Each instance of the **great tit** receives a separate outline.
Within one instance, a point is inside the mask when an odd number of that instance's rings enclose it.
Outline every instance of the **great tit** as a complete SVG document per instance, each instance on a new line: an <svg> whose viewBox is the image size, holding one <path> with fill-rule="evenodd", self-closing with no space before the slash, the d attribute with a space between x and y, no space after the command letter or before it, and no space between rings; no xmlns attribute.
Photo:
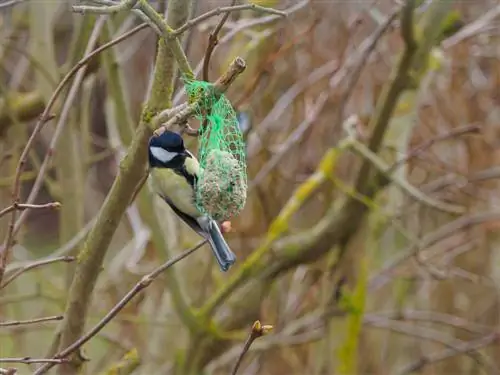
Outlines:
<svg viewBox="0 0 500 375"><path fill-rule="evenodd" d="M198 161L191 152L186 149L182 137L177 133L167 130L160 135L154 135L150 138L148 150L150 171L153 189L171 208L178 216L196 232L208 241L218 263L222 271L227 271L236 259L223 237L217 222L207 215L200 212L195 203L195 188L200 166Z"/></svg>

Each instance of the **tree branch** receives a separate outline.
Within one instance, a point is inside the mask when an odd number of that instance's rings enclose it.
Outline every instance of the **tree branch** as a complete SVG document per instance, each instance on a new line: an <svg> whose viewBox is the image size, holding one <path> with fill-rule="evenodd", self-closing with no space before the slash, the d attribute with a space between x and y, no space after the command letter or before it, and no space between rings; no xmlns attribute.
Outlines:
<svg viewBox="0 0 500 375"><path fill-rule="evenodd" d="M111 14L123 11L132 9L136 4L139 0L123 0L120 4L112 5L105 7L99 7L83 5L79 6L73 6L72 8L74 12L83 14L87 13L107 14Z"/></svg>
<svg viewBox="0 0 500 375"><path fill-rule="evenodd" d="M59 256L61 257L52 258L33 262L33 263L26 265L19 269L6 279L0 286L0 290L4 288L22 274L28 271L45 265L52 264L58 262L73 262L76 258L72 256Z"/></svg>
<svg viewBox="0 0 500 375"><path fill-rule="evenodd" d="M92 338L114 318L134 297L147 287L162 273L169 268L190 255L205 244L206 240L203 240L192 248L183 252L154 270L142 278L95 326L84 335L63 350L58 353L53 357L53 361L39 368L33 375L40 375L45 373L56 364L61 363L56 361L64 361L65 358L77 350Z"/></svg>
<svg viewBox="0 0 500 375"><path fill-rule="evenodd" d="M24 325L36 324L38 323L52 321L58 321L63 319L63 315L58 315L56 316L52 316L48 317L38 318L28 320L16 321L8 321L0 322L0 327L8 327Z"/></svg>
<svg viewBox="0 0 500 375"><path fill-rule="evenodd" d="M48 120L54 118L51 114L52 109L56 101L63 90L73 77L84 67L88 64L91 59L104 50L126 39L137 32L143 29L147 25L143 24L124 34L118 38L110 42L105 44L88 54L81 60L69 71L56 88L43 112L40 116L31 135L26 144L20 157L17 167L12 189L13 193L13 205L19 205L21 181L21 176L26 164L27 158L30 151L34 144L36 138ZM1 283L7 262L7 258L13 243L15 237L26 217L26 213L22 214L16 222L16 210L13 210L10 220L7 235L3 247L0 247L0 283ZM36 196L30 193L31 199L28 199L27 204L32 204ZM41 173L39 173L38 178L42 179Z"/></svg>
<svg viewBox="0 0 500 375"><path fill-rule="evenodd" d="M50 203L42 204L27 204L15 203L11 205L0 211L0 218L5 215L15 210L19 210L20 211L28 209L35 209L54 208L58 208L62 205L58 202L48 202Z"/></svg>
<svg viewBox="0 0 500 375"><path fill-rule="evenodd" d="M241 5L233 5L225 7L219 7L211 10L193 19L188 21L183 25L172 32L172 36L177 36L183 33L190 28L214 16L217 16L223 13L225 18L232 12L247 10L252 10L260 13L264 13L278 15L282 17L286 17L287 13L283 11L278 10L271 8L260 6L256 4L243 4ZM221 26L220 25L219 30L220 30Z"/></svg>
<svg viewBox="0 0 500 375"><path fill-rule="evenodd" d="M253 342L257 339L263 336L269 332L273 327L269 325L262 325L260 321L256 320L253 325L250 333L245 343L239 356L231 373L231 375L236 375L244 357L250 348Z"/></svg>

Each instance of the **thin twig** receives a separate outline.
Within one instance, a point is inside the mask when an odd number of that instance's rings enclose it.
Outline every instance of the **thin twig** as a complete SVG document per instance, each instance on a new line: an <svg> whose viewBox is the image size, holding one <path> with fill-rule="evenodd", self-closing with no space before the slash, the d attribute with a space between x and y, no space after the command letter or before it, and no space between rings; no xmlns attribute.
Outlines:
<svg viewBox="0 0 500 375"><path fill-rule="evenodd" d="M34 324L42 322L55 321L59 321L63 319L63 315L58 315L56 316L52 316L27 320L15 321L8 321L0 322L0 327L7 327L25 325Z"/></svg>
<svg viewBox="0 0 500 375"><path fill-rule="evenodd" d="M69 83L71 79L80 69L86 65L95 57L103 51L127 39L138 32L144 29L148 26L145 22L127 32L115 39L109 42L104 44L87 55L83 58L67 73L54 92L48 103L46 108L40 117L40 119L46 118L65 86ZM44 123L39 121L36 126L20 158L21 171L25 164L28 153L32 146L35 139ZM18 232L26 216L22 214L15 224L14 231L14 235ZM32 203L36 197L35 195L30 193L33 199L28 199L28 203ZM16 171L16 178L18 177Z"/></svg>
<svg viewBox="0 0 500 375"><path fill-rule="evenodd" d="M6 1L2 3L0 3L0 9L2 10L20 3L25 1L27 0L9 0L11 1Z"/></svg>
<svg viewBox="0 0 500 375"><path fill-rule="evenodd" d="M146 182L149 176L149 172L147 172L139 182L137 185L135 190L133 194L129 203L130 206L133 203L143 186Z"/></svg>
<svg viewBox="0 0 500 375"><path fill-rule="evenodd" d="M136 4L139 0L124 0L120 3L115 5L110 5L105 7L87 6L88 5L74 6L72 7L73 11L77 13L85 14L86 12L100 14L111 14L123 11L132 9Z"/></svg>
<svg viewBox="0 0 500 375"><path fill-rule="evenodd" d="M152 121L156 129L154 134L158 135L162 133L167 129L170 129L176 125L185 123L189 117L193 115L199 107L200 100L190 105L185 106L168 120L168 122L162 126L158 127L162 120L161 114L155 117ZM213 86L213 93L224 93L230 85L236 78L239 75L246 69L246 62L238 56L231 64L227 72L216 81Z"/></svg>
<svg viewBox="0 0 500 375"><path fill-rule="evenodd" d="M40 131L44 124L48 121L49 109L46 109L40 118L20 157L20 159L16 169L15 177L12 190L13 201L12 206L16 206L19 205L20 201L21 175L25 165L29 150L30 150L34 142L35 135ZM18 210L14 209L12 211L6 236L3 246L0 246L0 283L2 281L11 248L14 244L15 228L16 215Z"/></svg>
<svg viewBox="0 0 500 375"><path fill-rule="evenodd" d="M233 39L235 35L242 31L255 26L259 26L264 25L278 20L283 17L276 15L270 15L254 19L246 20L239 22L228 32L220 39L218 44L219 46L227 43ZM306 7L307 4L309 4L310 0L302 0L289 8L284 11L288 17L301 10ZM185 90L181 86L181 88L176 94L173 101L174 104L178 104L181 100L183 95L185 94ZM202 70L203 63L203 59L198 62L198 63L194 71L195 75L198 75Z"/></svg>
<svg viewBox="0 0 500 375"><path fill-rule="evenodd" d="M266 13L276 15L283 17L287 16L287 12L278 10L271 8L260 6L256 4L252 4L234 5L237 1L233 0L231 5L226 7L219 7L211 10L195 18L188 21L183 25L177 29L175 29L172 33L173 36L177 36L183 33L190 28L214 16L217 16L224 13L223 18L227 18L231 12L247 10L252 10L261 13ZM222 27L225 21L224 21L217 32L218 33Z"/></svg>
<svg viewBox="0 0 500 375"><path fill-rule="evenodd" d="M245 355L248 351L255 340L263 336L269 332L273 327L270 325L262 325L260 321L256 320L253 325L250 333L237 360L235 365L230 375L236 375L239 368Z"/></svg>
<svg viewBox="0 0 500 375"><path fill-rule="evenodd" d="M67 362L67 360L63 359L36 359L29 357L23 357L21 358L0 358L0 363L17 363L30 364L43 363L51 365L51 366Z"/></svg>
<svg viewBox="0 0 500 375"><path fill-rule="evenodd" d="M203 62L202 79L207 82L209 81L209 67L211 56L214 50L218 43L218 35L223 26L227 20L229 16L230 12L225 12L221 19L214 29L209 35L209 39L207 49L206 49ZM229 8L235 5L237 0L232 0Z"/></svg>
<svg viewBox="0 0 500 375"><path fill-rule="evenodd" d="M203 61L202 76L202 80L209 83L209 74L210 60L213 52L219 41L218 35L223 26L227 20L230 14L229 12L225 12L217 25L213 31L209 34L209 38ZM208 117L210 109L206 107L204 115L204 119L200 127L195 133L200 134L207 127L208 123ZM229 8L233 7L236 3L237 0L232 0Z"/></svg>
<svg viewBox="0 0 500 375"><path fill-rule="evenodd" d="M356 140L353 140L350 145L354 151L367 160L394 183L407 193L409 195L418 201L429 206L442 211L454 214L462 214L466 211L464 207L457 205L445 202L429 196L424 193L405 179L393 173L389 173L390 168L381 158L362 143Z"/></svg>
<svg viewBox="0 0 500 375"><path fill-rule="evenodd" d="M50 203L42 204L21 204L15 203L11 205L0 211L0 217L1 217L12 211L17 210L21 211L27 209L34 209L55 208L60 208L61 204L58 202L48 202Z"/></svg>
<svg viewBox="0 0 500 375"><path fill-rule="evenodd" d="M75 65L66 75L55 90L48 102L44 111L40 116L30 137L27 142L19 160L12 189L13 193L14 204L19 204L19 196L21 175L24 169L29 152L33 146L35 139L47 121L52 118L51 110L62 91L74 75L94 57L102 51L115 45L126 39L141 30L148 26L146 24L141 24L123 35L101 46L86 56ZM13 210L6 239L3 248L0 248L0 283L3 276L6 264L6 257L13 244L14 237L20 228L27 215L22 215L16 223L16 210ZM29 198L27 203L32 203ZM32 201L37 197L33 197ZM5 257L5 261L1 260Z"/></svg>
<svg viewBox="0 0 500 375"><path fill-rule="evenodd" d="M463 354L467 354L473 351L476 351L489 345L497 341L499 337L499 332L493 332L477 339L461 343L460 343L453 348L446 349L442 351L423 357L419 360L406 366L397 373L403 375L419 372L427 365L439 362L449 358Z"/></svg>
<svg viewBox="0 0 500 375"><path fill-rule="evenodd" d="M448 132L427 140L423 142L419 145L411 150L402 158L397 161L392 165L388 171L388 173L392 173L399 167L403 164L414 158L420 154L425 150L431 147L438 142L470 133L478 133L480 130L480 126L476 124L468 125L462 126L455 128Z"/></svg>
<svg viewBox="0 0 500 375"><path fill-rule="evenodd" d="M207 240L203 240L193 247L181 253L157 268L147 275L142 278L93 328L68 347L56 354L52 359L60 361L78 349L92 338L114 318L132 299L144 289L148 287L158 276L169 268L190 255L205 244ZM56 364L61 363L62 362L50 362L36 370L33 375L39 375L45 373Z"/></svg>
<svg viewBox="0 0 500 375"><path fill-rule="evenodd" d="M463 216L438 228L421 239L419 242L411 244L407 249L400 251L396 257L392 259L384 265L380 271L370 279L368 286L368 290L372 292L384 286L391 279L391 275L397 267L401 265L418 253L427 248L443 240L453 234L476 225L492 221L500 220L500 212L493 211L479 213L472 215Z"/></svg>
<svg viewBox="0 0 500 375"><path fill-rule="evenodd" d="M84 65L81 70L79 69L66 97L63 108L47 152L46 156L33 185L32 189L26 202L30 204L34 202L43 183L44 177L49 165L49 161L52 157L57 141L63 129L67 122L66 119L72 106L72 103L77 93L85 73L86 65ZM16 210L13 210L6 239L0 259L0 284L5 270L11 247L12 247L16 231L15 226ZM95 44L96 44L101 30L105 23L105 18L101 17L96 23L89 38L85 51L85 55L91 54ZM13 192L13 205L18 204L20 199L19 193L20 191L20 168L24 163L25 156L25 151L29 149L27 144L21 156L16 175ZM17 222L22 223L27 216L28 211L25 210ZM28 143L33 139L37 129L36 126L28 142ZM45 119L44 113L49 109L48 105L41 117ZM63 86L60 84L53 95L58 92L58 88Z"/></svg>
<svg viewBox="0 0 500 375"><path fill-rule="evenodd" d="M5 280L0 286L0 290L4 288L14 280L22 274L28 271L42 266L59 262L73 262L76 258L72 256L61 256L55 258L47 259L36 261L23 267L19 269Z"/></svg>
<svg viewBox="0 0 500 375"><path fill-rule="evenodd" d="M61 257L67 254L77 246L85 237L97 220L97 216L86 223L84 227L69 240L46 256L40 259L36 260L28 260L12 262L8 265L6 269L6 273L10 273L25 267L30 266L34 263L45 261L49 261L53 259Z"/></svg>

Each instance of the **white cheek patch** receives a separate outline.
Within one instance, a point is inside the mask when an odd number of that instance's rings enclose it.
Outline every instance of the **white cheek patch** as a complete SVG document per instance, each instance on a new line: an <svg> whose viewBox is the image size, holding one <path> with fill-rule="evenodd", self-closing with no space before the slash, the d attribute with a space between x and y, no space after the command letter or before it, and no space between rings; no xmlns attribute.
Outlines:
<svg viewBox="0 0 500 375"><path fill-rule="evenodd" d="M178 153L172 152L170 152L160 147L150 147L150 150L153 156L157 159L163 163L167 163L172 160L172 159L178 155Z"/></svg>

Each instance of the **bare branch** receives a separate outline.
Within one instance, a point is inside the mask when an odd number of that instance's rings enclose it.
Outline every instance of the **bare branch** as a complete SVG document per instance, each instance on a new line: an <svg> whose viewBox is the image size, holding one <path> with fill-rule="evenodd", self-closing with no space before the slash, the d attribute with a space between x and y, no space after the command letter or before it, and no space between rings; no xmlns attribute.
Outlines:
<svg viewBox="0 0 500 375"><path fill-rule="evenodd" d="M55 208L60 208L61 204L58 202L49 202L51 203L41 204L25 204L15 203L8 207L0 211L0 217L1 217L15 210L19 210L20 211L28 209L34 209Z"/></svg>
<svg viewBox="0 0 500 375"><path fill-rule="evenodd" d="M439 210L454 214L461 214L466 212L464 207L439 200L429 196L424 193L405 179L394 174L389 174L390 168L380 157L359 141L353 140L350 145L353 150L371 163L382 173L387 176L390 180L412 197L422 203Z"/></svg>
<svg viewBox="0 0 500 375"><path fill-rule="evenodd" d="M250 333L237 360L237 361L230 375L236 375L239 368L245 355L248 351L255 340L261 337L269 332L273 327L270 325L262 325L260 321L256 320L253 325Z"/></svg>
<svg viewBox="0 0 500 375"><path fill-rule="evenodd" d="M493 332L477 339L461 343L452 348L447 349L425 357L423 357L419 360L406 366L397 373L403 375L419 372L424 367L427 365L439 362L458 355L465 354L478 350L492 344L498 340L499 336L498 332Z"/></svg>
<svg viewBox="0 0 500 375"><path fill-rule="evenodd" d="M225 13L224 16L226 19L231 12L247 10L252 10L260 13L264 13L276 15L283 17L287 16L287 12L278 10L271 8L260 6L256 4L245 4L241 5L233 5L226 7L219 7L211 10L195 18L188 21L183 25L177 29L172 32L172 36L177 36L183 33L190 28L204 21L209 18ZM222 24L219 28L219 32L222 27ZM234 0L232 4L236 3Z"/></svg>
<svg viewBox="0 0 500 375"><path fill-rule="evenodd" d="M32 133L25 146L18 163L12 190L13 192L13 205L19 205L21 181L21 175L24 169L28 155L34 144L36 138L47 121L53 117L51 111L57 99L71 79L75 75L84 67L88 64L91 59L104 50L126 39L132 35L145 28L147 24L142 24L126 33L116 39L105 44L88 54L73 67L66 75L55 90L48 103L45 109L39 118ZM7 258L14 241L14 237L19 230L26 217L26 210L16 222L16 212L18 211L13 209L6 238L3 246L0 250L0 284L3 277L7 261ZM32 190L26 204L32 204L36 197ZM37 176L38 185L40 185L44 175L40 172ZM37 184L35 180L34 189Z"/></svg>
<svg viewBox="0 0 500 375"><path fill-rule="evenodd" d="M147 24L142 24L125 33L119 37L101 46L90 53L86 53L86 56L75 65L72 69L63 79L55 91L44 112L51 108L60 92L65 85L74 74L78 74L79 70L87 64L88 64L90 60L105 50L127 39L139 31L147 27ZM43 179L49 164L49 162L52 156L49 152L43 162L27 201L29 203L33 203L42 185ZM19 218L15 225L14 234L15 235L26 218L26 214L23 213ZM58 129L61 129L63 122L59 121L58 125ZM55 133L52 143L57 140ZM54 102L52 100L54 97Z"/></svg>
<svg viewBox="0 0 500 375"><path fill-rule="evenodd" d="M63 319L63 315L58 315L56 316L52 316L48 317L38 318L28 320L16 321L8 321L0 322L0 327L7 327L25 325L35 324L38 323L52 321L59 321Z"/></svg>
<svg viewBox="0 0 500 375"><path fill-rule="evenodd" d="M77 6L73 6L72 8L74 12L83 14L88 13L107 14L111 14L123 11L132 9L136 4L139 0L124 0L119 4L106 6L106 7L87 6L85 5Z"/></svg>
<svg viewBox="0 0 500 375"><path fill-rule="evenodd" d="M205 244L207 240L203 240L192 248L183 252L154 270L139 281L92 329L74 343L58 353L53 358L54 361L61 361L59 362L49 362L35 371L33 375L39 375L45 373L56 364L63 363L63 359L78 349L92 338L114 318L132 299L144 289L148 287L158 276L172 266L190 255Z"/></svg>
<svg viewBox="0 0 500 375"><path fill-rule="evenodd" d="M25 357L21 358L0 358L0 363L17 363L30 364L43 363L53 365L64 363L67 361L64 359L36 359L29 357Z"/></svg>
<svg viewBox="0 0 500 375"><path fill-rule="evenodd" d="M4 281L3 284L0 284L0 290L4 288L22 274L28 271L42 266L59 262L73 262L76 258L72 256L62 256L59 257L37 261L27 265L19 269Z"/></svg>
<svg viewBox="0 0 500 375"><path fill-rule="evenodd" d="M491 221L500 220L500 212L485 212L472 215L463 216L439 228L435 231L427 235L418 242L411 245L407 249L400 252L397 257L388 262L377 274L370 279L369 284L369 291L373 291L378 289L386 284L390 278L390 274L399 266L422 250L431 246L459 231L470 227L476 225Z"/></svg>

